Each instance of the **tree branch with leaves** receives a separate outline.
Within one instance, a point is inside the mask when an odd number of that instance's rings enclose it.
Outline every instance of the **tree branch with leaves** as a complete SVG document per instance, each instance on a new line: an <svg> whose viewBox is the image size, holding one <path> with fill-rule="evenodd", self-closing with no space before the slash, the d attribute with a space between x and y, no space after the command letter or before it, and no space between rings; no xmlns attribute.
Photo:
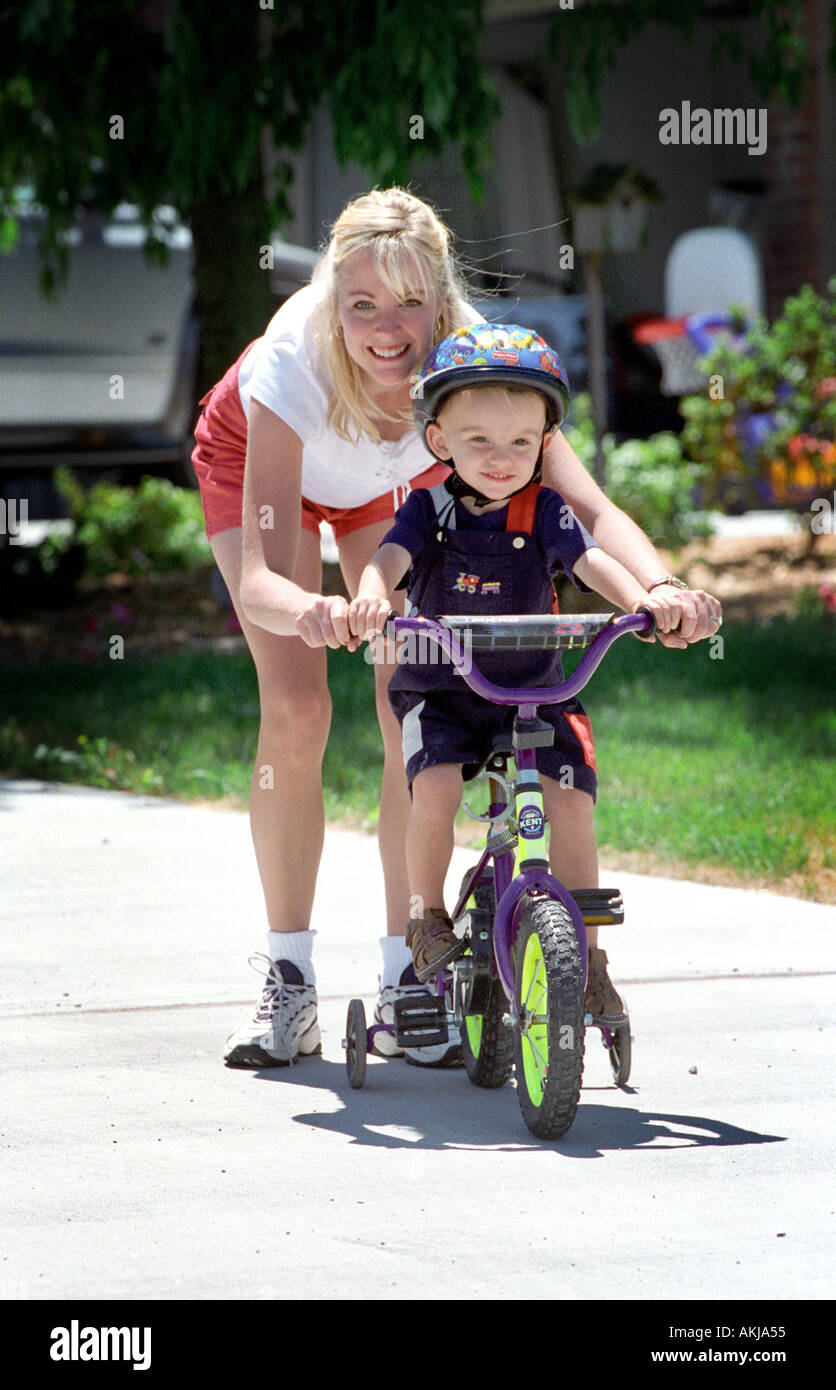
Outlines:
<svg viewBox="0 0 836 1390"><path fill-rule="evenodd" d="M274 307L258 250L290 215L291 154L302 147L315 110L326 100L333 122L338 157L361 165L372 183L402 180L415 159L438 154L448 142L460 142L463 168L475 193L498 103L478 64L478 46L482 25L481 0L461 0L440 22L438 7L427 0L316 0L207 5L197 0L40 0L0 10L0 235L7 246L13 244L21 210L17 192L25 184L46 213L40 235L44 291L57 291L67 270L67 235L82 205L93 204L106 214L123 200L137 205L149 233L148 255L164 261L168 233L154 209L170 203L192 228L205 383L215 380L249 339L261 333ZM270 195L264 190L263 143L266 137L277 153ZM420 115L423 139L410 139L410 120Z"/></svg>

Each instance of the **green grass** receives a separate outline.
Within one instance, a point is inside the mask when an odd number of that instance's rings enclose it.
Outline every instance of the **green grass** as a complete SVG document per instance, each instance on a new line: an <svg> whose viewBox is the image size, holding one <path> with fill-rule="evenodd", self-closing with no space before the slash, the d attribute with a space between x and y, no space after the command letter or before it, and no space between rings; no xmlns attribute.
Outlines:
<svg viewBox="0 0 836 1390"><path fill-rule="evenodd" d="M722 654L708 642L680 654L625 638L611 651L582 698L593 721L601 785L596 818L599 843L611 851L647 850L663 860L724 867L741 876L780 881L811 867L836 868L836 633L832 625L812 620L724 630ZM243 805L247 799L258 725L257 688L249 655L202 653L0 672L0 767L5 775L80 783L192 799L230 798ZM374 712L372 668L357 654L329 653L334 723L323 770L328 819L376 820L381 754Z"/></svg>
<svg viewBox="0 0 836 1390"><path fill-rule="evenodd" d="M836 862L836 725L833 692L836 687L836 632L824 623L775 622L759 628L724 630L722 655L711 656L712 644L706 642L685 652L641 651L640 644L623 642L586 700L593 722L602 788L596 817L600 842L620 850L643 849L674 860L728 867L743 877L787 878L812 864L827 868Z"/></svg>

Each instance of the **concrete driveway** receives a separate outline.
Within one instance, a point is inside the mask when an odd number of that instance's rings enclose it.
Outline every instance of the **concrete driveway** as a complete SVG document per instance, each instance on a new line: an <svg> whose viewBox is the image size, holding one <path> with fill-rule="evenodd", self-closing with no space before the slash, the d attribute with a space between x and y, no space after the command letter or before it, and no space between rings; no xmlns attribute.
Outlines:
<svg viewBox="0 0 836 1390"><path fill-rule="evenodd" d="M260 986L246 956L263 949L262 904L245 814L111 792L27 782L0 783L3 1107L0 1296L21 1300L519 1299L825 1299L834 1292L835 909L768 894L619 874L629 921L602 938L631 1010L635 1040L631 1087L615 1091L597 1032L590 1032L582 1102L574 1128L559 1144L536 1142L523 1125L512 1085L493 1093L472 1088L463 1071L426 1071L371 1058L364 1090L348 1089L341 1046L347 998L359 993L373 1007L383 913L376 842L360 834L329 830L315 915L323 1056L286 1069L245 1072L221 1065L222 1043L256 999ZM457 850L451 880L473 857Z"/></svg>

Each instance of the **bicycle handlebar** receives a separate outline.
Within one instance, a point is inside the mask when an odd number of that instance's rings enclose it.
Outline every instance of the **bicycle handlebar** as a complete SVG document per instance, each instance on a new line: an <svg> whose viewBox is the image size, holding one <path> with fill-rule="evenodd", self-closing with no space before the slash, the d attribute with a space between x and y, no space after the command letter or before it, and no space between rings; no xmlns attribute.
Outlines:
<svg viewBox="0 0 836 1390"><path fill-rule="evenodd" d="M640 609L636 613L619 617L610 614L528 615L517 617L442 617L437 621L428 618L391 615L386 626L386 635L421 634L435 642L474 693L492 702L507 705L535 705L561 703L574 697L584 688L610 648L618 638L630 632L652 636L656 630L655 618L650 609ZM473 650L522 650L584 647L590 647L572 675L556 687L534 687L507 688L494 685L474 667L469 654Z"/></svg>

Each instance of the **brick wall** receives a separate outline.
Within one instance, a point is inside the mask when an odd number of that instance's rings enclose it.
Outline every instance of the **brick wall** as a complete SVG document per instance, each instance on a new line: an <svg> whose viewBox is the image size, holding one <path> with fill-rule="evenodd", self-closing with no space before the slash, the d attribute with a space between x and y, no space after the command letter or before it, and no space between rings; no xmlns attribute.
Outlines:
<svg viewBox="0 0 836 1390"><path fill-rule="evenodd" d="M815 0L806 0L803 32L816 69L815 78L808 83L803 104L795 111L784 102L771 102L768 109L768 144L765 159L766 192L764 257L767 292L767 313L771 317L778 313L785 299L807 282L822 290L824 286L821 163L822 86L828 79L826 64L827 38L820 8Z"/></svg>

